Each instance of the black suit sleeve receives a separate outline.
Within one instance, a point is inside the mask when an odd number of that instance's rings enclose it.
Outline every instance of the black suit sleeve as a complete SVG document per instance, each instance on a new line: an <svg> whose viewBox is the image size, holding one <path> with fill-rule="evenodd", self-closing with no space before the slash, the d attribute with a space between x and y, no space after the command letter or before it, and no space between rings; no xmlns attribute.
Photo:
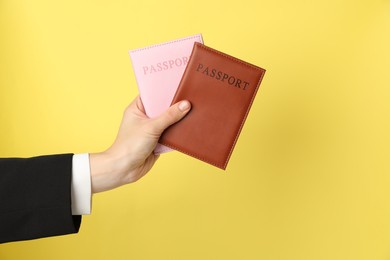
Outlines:
<svg viewBox="0 0 390 260"><path fill-rule="evenodd" d="M81 216L72 216L71 207L71 187L72 165L72 154L64 154L60 155L53 155L28 158L10 158L0 159L0 243L23 240L74 233L78 232L81 221Z"/></svg>

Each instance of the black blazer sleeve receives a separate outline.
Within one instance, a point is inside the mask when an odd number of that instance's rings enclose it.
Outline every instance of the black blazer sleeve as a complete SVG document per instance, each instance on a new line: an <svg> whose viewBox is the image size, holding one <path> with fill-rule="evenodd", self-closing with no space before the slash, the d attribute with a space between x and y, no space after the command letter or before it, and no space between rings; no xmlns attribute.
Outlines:
<svg viewBox="0 0 390 260"><path fill-rule="evenodd" d="M53 155L28 158L8 158L0 159L0 243L23 240L74 233L78 232L81 221L81 216L72 216L71 209L71 187L72 165L72 154L64 154L60 155Z"/></svg>

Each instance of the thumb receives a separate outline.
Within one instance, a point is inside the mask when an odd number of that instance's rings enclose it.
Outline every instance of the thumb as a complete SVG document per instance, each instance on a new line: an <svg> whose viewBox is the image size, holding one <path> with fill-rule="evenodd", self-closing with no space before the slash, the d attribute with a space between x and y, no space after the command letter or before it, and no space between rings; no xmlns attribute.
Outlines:
<svg viewBox="0 0 390 260"><path fill-rule="evenodd" d="M169 108L162 114L158 117L154 118L152 123L157 134L161 134L166 128L182 119L190 110L191 109L191 105L189 101L185 100L177 103L173 105Z"/></svg>

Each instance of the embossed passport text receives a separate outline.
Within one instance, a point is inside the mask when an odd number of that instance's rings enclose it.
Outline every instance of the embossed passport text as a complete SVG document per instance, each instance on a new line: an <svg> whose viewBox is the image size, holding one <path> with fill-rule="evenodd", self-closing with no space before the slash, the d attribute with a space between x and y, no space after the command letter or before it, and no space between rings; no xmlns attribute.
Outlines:
<svg viewBox="0 0 390 260"><path fill-rule="evenodd" d="M201 34L192 36L171 41L142 48L129 51L130 56L139 91L147 116L151 118L158 116L168 108L176 91L187 64L194 44L194 42L203 42ZM172 149L158 144L155 150L155 154L158 154L169 151Z"/></svg>
<svg viewBox="0 0 390 260"><path fill-rule="evenodd" d="M195 43L190 59L172 103L186 99L190 101L192 105L191 111L184 119L168 128L160 138L160 143L213 165L222 169L226 169L229 160L265 72L263 69L213 49L199 43Z"/></svg>

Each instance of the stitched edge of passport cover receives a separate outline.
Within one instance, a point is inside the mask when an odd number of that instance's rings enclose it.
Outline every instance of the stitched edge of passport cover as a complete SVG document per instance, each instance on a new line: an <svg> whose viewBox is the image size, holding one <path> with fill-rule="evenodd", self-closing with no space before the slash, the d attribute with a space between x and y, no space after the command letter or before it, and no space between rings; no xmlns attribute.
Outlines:
<svg viewBox="0 0 390 260"><path fill-rule="evenodd" d="M148 46L132 50L129 51L130 53L133 52L145 51L145 50L160 46L172 44L183 41L189 40L195 38L196 38L202 42L203 42L203 39L201 34L197 34L197 35L190 36L183 38L178 39L166 42L155 44Z"/></svg>
<svg viewBox="0 0 390 260"><path fill-rule="evenodd" d="M193 54L196 47L202 48L209 52L212 52L218 55L222 56L242 65L243 65L260 72L259 78L257 82L249 103L244 115L241 120L240 125L237 129L234 140L230 146L230 150L223 164L220 164L213 162L206 158L198 154L193 153L185 151L181 149L174 145L172 145L162 141L160 143L171 148L193 157L210 164L222 169L225 170L238 139L249 112L257 93L263 78L265 74L266 70L255 65L249 63L237 58L217 50L200 43L195 42L193 50L190 59L191 60ZM178 88L174 97L171 105L180 100L175 100L178 94L180 88ZM181 86L185 74L188 73L188 66L187 66L183 74L182 80L180 82L179 87ZM188 65L190 64L190 60L189 62Z"/></svg>

